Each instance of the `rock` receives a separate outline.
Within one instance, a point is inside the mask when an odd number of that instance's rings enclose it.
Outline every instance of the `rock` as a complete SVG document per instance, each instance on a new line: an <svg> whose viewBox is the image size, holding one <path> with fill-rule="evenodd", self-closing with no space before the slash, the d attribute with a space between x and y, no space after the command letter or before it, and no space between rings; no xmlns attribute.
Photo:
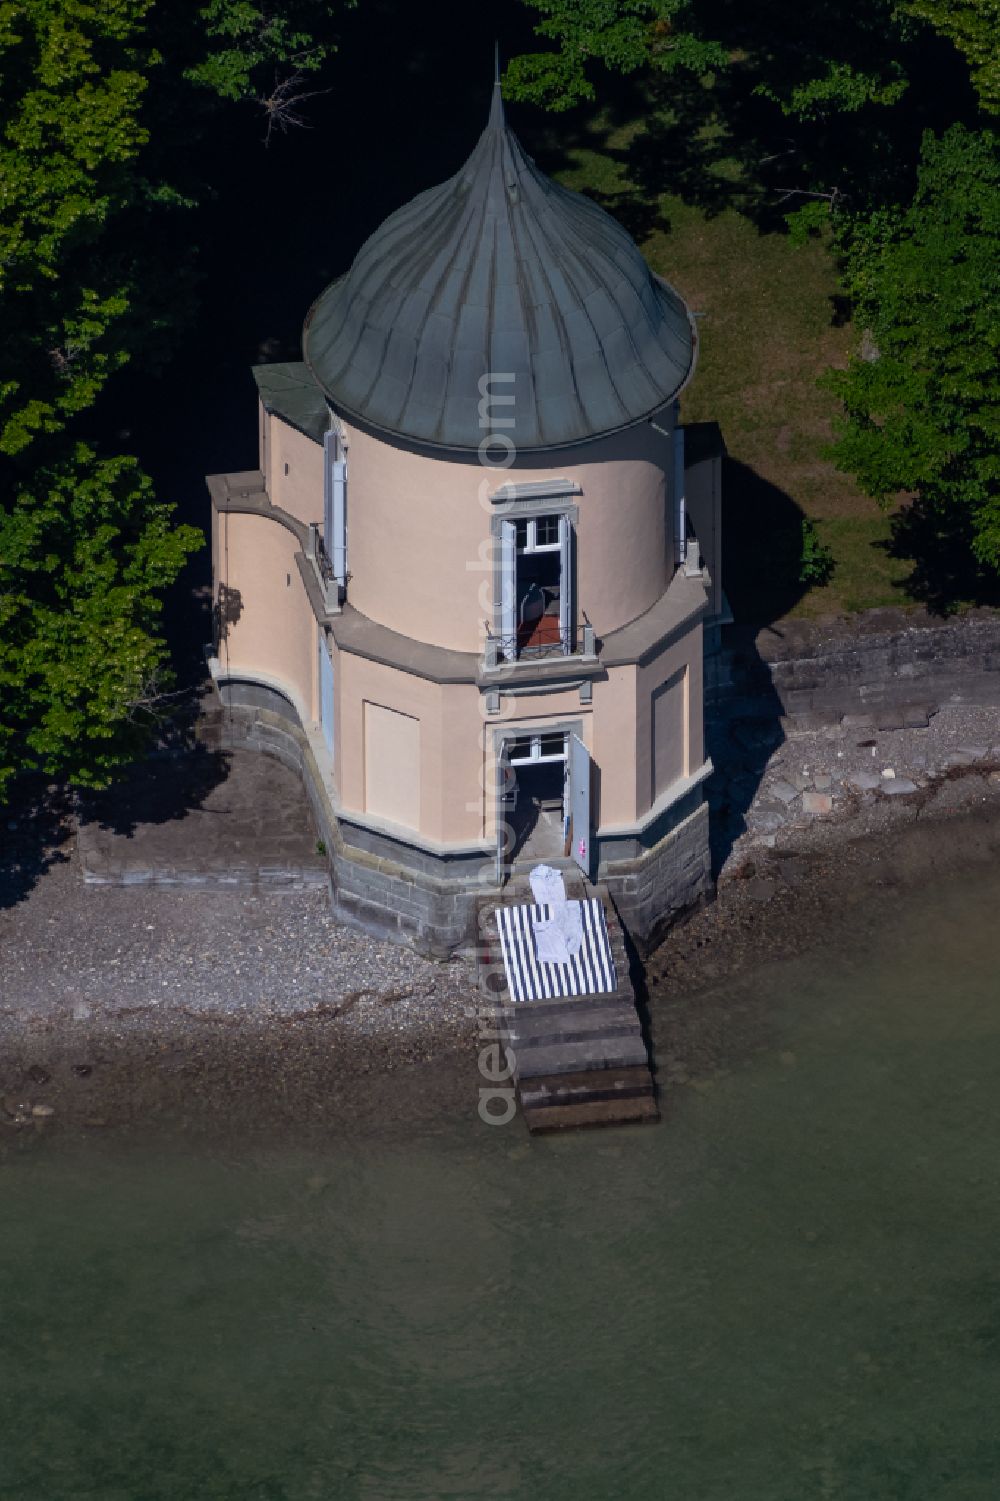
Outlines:
<svg viewBox="0 0 1000 1501"><path fill-rule="evenodd" d="M88 1064L75 1064L73 1067L73 1073L79 1077L84 1078L88 1077L92 1072L92 1066Z"/></svg>
<svg viewBox="0 0 1000 1501"><path fill-rule="evenodd" d="M48 1104L40 1103L32 1106L31 1115L36 1119L47 1119L55 1116L55 1108Z"/></svg>
<svg viewBox="0 0 1000 1501"><path fill-rule="evenodd" d="M869 771L861 771L850 775L848 780L852 786L861 791L873 791L882 785L882 779L877 773Z"/></svg>
<svg viewBox="0 0 1000 1501"><path fill-rule="evenodd" d="M832 784L832 778L830 773L818 773L814 778L814 785L817 791L829 791Z"/></svg>
<svg viewBox="0 0 1000 1501"><path fill-rule="evenodd" d="M27 1077L34 1083L40 1086L49 1082L50 1076L44 1068L37 1064L34 1064L27 1069Z"/></svg>
<svg viewBox="0 0 1000 1501"><path fill-rule="evenodd" d="M798 792L808 789L810 784L808 775L801 772L797 772L789 775L788 779Z"/></svg>
<svg viewBox="0 0 1000 1501"><path fill-rule="evenodd" d="M905 777L897 777L892 780L888 781L883 784L882 790L885 795L898 795L914 792L918 790L915 783Z"/></svg>
<svg viewBox="0 0 1000 1501"><path fill-rule="evenodd" d="M802 799L803 811L812 816L820 816L827 815L832 812L833 803L832 796L827 792L816 792L803 792Z"/></svg>
<svg viewBox="0 0 1000 1501"><path fill-rule="evenodd" d="M766 809L760 810L754 809L751 816L752 820L752 825L755 831L766 833L771 833L776 831L784 825L785 819L782 813Z"/></svg>
<svg viewBox="0 0 1000 1501"><path fill-rule="evenodd" d="M754 877L746 885L747 894L756 901L768 901L774 894L777 888L775 881L762 877Z"/></svg>
<svg viewBox="0 0 1000 1501"><path fill-rule="evenodd" d="M884 779L891 780L895 778L896 774L894 768L888 767L883 769L882 776Z"/></svg>
<svg viewBox="0 0 1000 1501"><path fill-rule="evenodd" d="M779 779L770 784L768 791L769 795L777 798L786 805L791 803L798 795L799 790L788 782Z"/></svg>
<svg viewBox="0 0 1000 1501"><path fill-rule="evenodd" d="M987 747L982 745L967 745L959 747L959 752L974 761L985 759L988 753Z"/></svg>

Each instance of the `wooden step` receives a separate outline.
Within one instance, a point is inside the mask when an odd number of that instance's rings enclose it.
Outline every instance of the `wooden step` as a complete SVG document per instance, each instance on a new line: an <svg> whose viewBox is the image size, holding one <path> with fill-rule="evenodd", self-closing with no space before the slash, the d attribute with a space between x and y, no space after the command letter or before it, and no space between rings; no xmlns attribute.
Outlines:
<svg viewBox="0 0 1000 1501"><path fill-rule="evenodd" d="M526 1125L533 1134L550 1131L579 1128L589 1126L601 1126L658 1121L659 1113L654 1099L648 1095L628 1098L586 1101L577 1103L525 1108L523 1112Z"/></svg>
<svg viewBox="0 0 1000 1501"><path fill-rule="evenodd" d="M570 1012L517 1018L502 1028L513 1045L534 1045L544 1038L574 1040L587 1035L599 1035L606 1030L611 1034L623 1028L633 1030L638 1029L638 1022L634 1008L619 1004L614 1006L596 1007L580 1007L574 1012Z"/></svg>
<svg viewBox="0 0 1000 1501"><path fill-rule="evenodd" d="M518 1080L549 1074L553 1075L587 1070L635 1067L645 1067L648 1073L648 1055L637 1025L629 1036L545 1045L526 1050L515 1058L515 1072Z"/></svg>
<svg viewBox="0 0 1000 1501"><path fill-rule="evenodd" d="M561 1103L576 1103L585 1098L632 1097L644 1093L655 1098L655 1090L648 1067L633 1065L618 1069L585 1069L574 1073L539 1076L527 1079L520 1092L525 1108Z"/></svg>

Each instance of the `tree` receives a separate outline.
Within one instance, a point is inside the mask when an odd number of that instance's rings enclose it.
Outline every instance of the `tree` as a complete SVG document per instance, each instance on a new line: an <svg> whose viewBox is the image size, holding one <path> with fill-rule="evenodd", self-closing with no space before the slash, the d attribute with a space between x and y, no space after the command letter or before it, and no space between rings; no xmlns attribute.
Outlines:
<svg viewBox="0 0 1000 1501"><path fill-rule="evenodd" d="M922 18L953 43L969 62L972 81L984 109L994 113L1000 111L1000 4L995 0L908 0L906 11Z"/></svg>
<svg viewBox="0 0 1000 1501"><path fill-rule="evenodd" d="M537 35L556 42L558 47L513 58L507 70L505 84L510 95L560 111L596 96L590 73L595 62L625 75L649 65L667 74L683 68L699 75L726 63L725 49L695 31L691 0L528 0L545 18L534 28Z"/></svg>
<svg viewBox="0 0 1000 1501"><path fill-rule="evenodd" d="M1000 362L1000 152L996 135L955 125L940 137L925 136L915 195L908 209L884 211L856 226L845 270L858 324L868 331L866 352L826 379L844 403L845 415L832 451L836 463L884 506L908 495L919 505L923 520L964 533L979 564L1000 568L1000 395L996 378Z"/></svg>
<svg viewBox="0 0 1000 1501"><path fill-rule="evenodd" d="M36 768L86 784L99 784L135 752L156 717L149 711L170 683L159 619L163 594L202 539L192 527L170 528L171 507L158 502L134 458L103 453L92 432L111 381L140 353L146 368L164 360L194 306L190 255L178 255L169 222L196 205L199 187L193 142L213 112L234 101L250 102L269 119L296 94L289 81L316 69L333 48L334 0L300 0L275 15L258 0L209 0L193 8L146 0L0 0L0 185L4 209L0 229L0 797L19 772Z"/></svg>
<svg viewBox="0 0 1000 1501"><path fill-rule="evenodd" d="M163 711L163 691L168 687L167 646L157 630L163 593L202 538L192 527L170 527L171 507L154 501L150 481L127 456L103 459L82 444L67 445L61 458L32 473L0 516L0 797L17 771L31 768L84 785L104 785L114 769L135 756Z"/></svg>
<svg viewBox="0 0 1000 1501"><path fill-rule="evenodd" d="M854 213L911 191L914 160L923 128L944 128L956 118L953 94L963 86L952 48L941 40L917 10L924 0L868 0L861 6L845 6L841 0L771 0L753 6L733 6L726 0L524 0L543 17L534 30L550 45L512 60L505 79L510 95L559 110L593 98L599 69L644 76L651 113L644 156L649 163L666 156L674 166L670 186L681 177L694 201L712 197L712 161L739 162L749 195L756 197L763 219L773 220L773 207L794 215L800 235L827 225L832 211L846 206ZM686 141L691 171L677 160Z"/></svg>

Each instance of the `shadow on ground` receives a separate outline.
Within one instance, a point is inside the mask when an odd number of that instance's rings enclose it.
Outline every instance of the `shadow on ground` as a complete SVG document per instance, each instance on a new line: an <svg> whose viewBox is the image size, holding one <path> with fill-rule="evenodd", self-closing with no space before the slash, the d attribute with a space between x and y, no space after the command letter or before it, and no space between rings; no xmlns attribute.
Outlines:
<svg viewBox="0 0 1000 1501"><path fill-rule="evenodd" d="M807 591L801 579L803 551L803 509L787 494L742 463L728 457L724 460L722 482L723 581L735 622L723 631L722 651L708 664L705 719L706 751L715 769L705 789L710 810L710 834L713 877L717 877L747 826L747 814L756 797L766 766L785 738L781 722L782 704L772 684L771 674L756 645L757 632L788 614Z"/></svg>
<svg viewBox="0 0 1000 1501"><path fill-rule="evenodd" d="M196 745L184 750L161 751L129 768L106 790L85 795L80 802L81 822L97 822L101 827L119 836L132 837L139 826L153 826L183 819L194 810L203 808L211 793L225 782L229 773L229 757L224 753Z"/></svg>
<svg viewBox="0 0 1000 1501"><path fill-rule="evenodd" d="M69 860L68 843L73 825L73 796L66 789L49 784L42 778L24 778L10 802L0 810L0 910L14 906L28 895L37 882L52 865Z"/></svg>
<svg viewBox="0 0 1000 1501"><path fill-rule="evenodd" d="M911 563L911 571L897 586L907 599L921 602L934 614L945 617L965 605L1000 607L1000 579L995 570L978 564L972 549L974 534L969 513L955 506L941 506L923 497L898 510L891 520L891 534L888 541L876 544L892 557Z"/></svg>

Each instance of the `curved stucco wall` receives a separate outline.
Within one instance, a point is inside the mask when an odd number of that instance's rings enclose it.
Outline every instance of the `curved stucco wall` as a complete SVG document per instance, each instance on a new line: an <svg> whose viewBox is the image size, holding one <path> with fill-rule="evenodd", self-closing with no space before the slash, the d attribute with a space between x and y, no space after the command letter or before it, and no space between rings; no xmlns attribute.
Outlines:
<svg viewBox="0 0 1000 1501"><path fill-rule="evenodd" d="M399 448L358 429L348 429L348 534L349 600L362 614L412 639L458 651L480 650L483 620L491 617L493 590L491 520L499 513L488 496L505 483L521 485L558 478L577 483L582 493L571 498L579 513L576 542L576 610L585 612L600 636L642 615L664 592L673 569L670 496L672 459L671 441L645 423L602 441L553 453L545 466L516 464L502 469L444 459ZM669 410L657 421L665 429L672 427Z"/></svg>
<svg viewBox="0 0 1000 1501"><path fill-rule="evenodd" d="M232 611L236 616L218 653L225 675L259 678L285 688L299 710L311 718L313 711L313 671L316 649L316 623L308 603L295 559L299 544L294 534L267 517L238 513L223 513L217 517L218 582L231 591Z"/></svg>
<svg viewBox="0 0 1000 1501"><path fill-rule="evenodd" d="M322 522L324 489L322 445L260 406L260 460L266 489L272 504L287 511L303 523Z"/></svg>

